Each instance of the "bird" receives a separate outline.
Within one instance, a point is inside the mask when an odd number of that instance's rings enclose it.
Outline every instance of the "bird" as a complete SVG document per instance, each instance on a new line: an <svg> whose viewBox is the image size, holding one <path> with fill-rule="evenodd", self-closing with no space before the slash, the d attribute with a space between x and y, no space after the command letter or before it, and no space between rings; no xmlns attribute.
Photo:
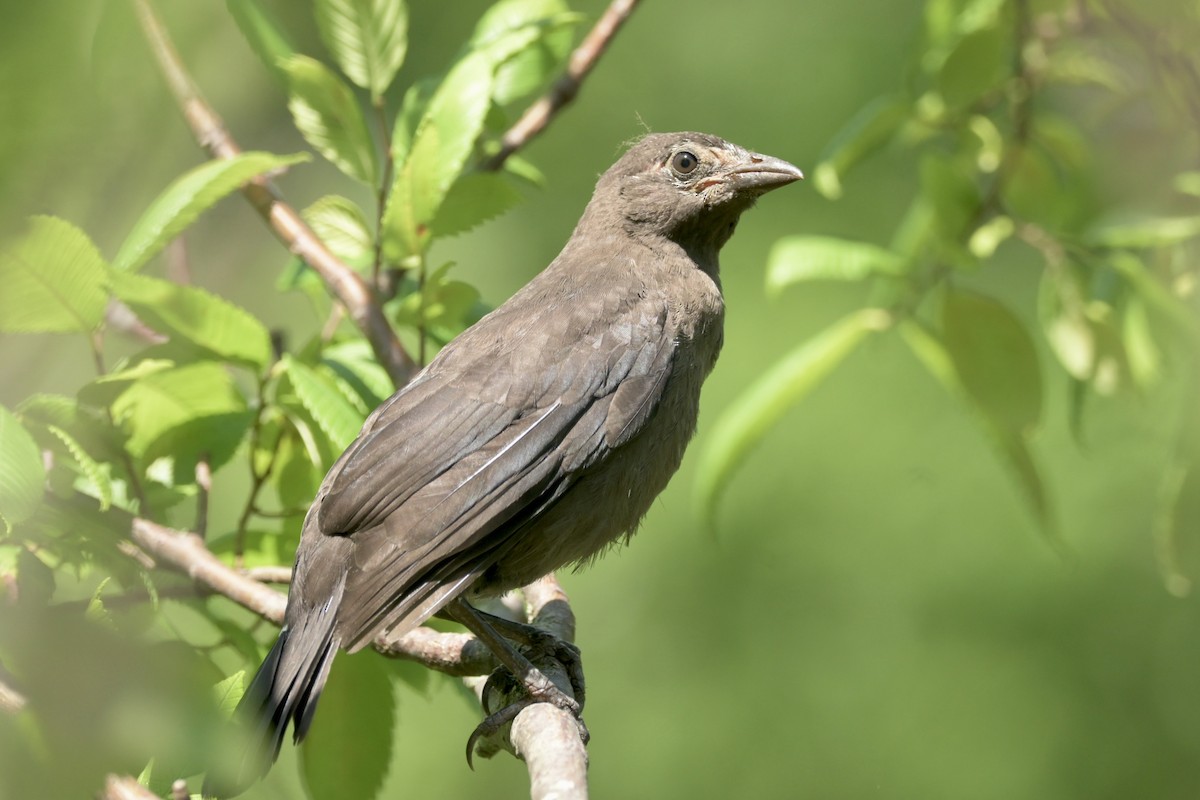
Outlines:
<svg viewBox="0 0 1200 800"><path fill-rule="evenodd" d="M264 774L277 757L290 722L297 744L306 735L336 652L360 650L383 632L398 637L438 613L452 613L495 650L507 646L468 601L523 586L567 564L587 565L606 549L629 538L679 466L696 429L701 388L722 348L724 309L718 257L745 212L765 193L803 178L798 167L701 132L644 134L604 174L560 255L514 295L446 345L419 374L370 414L357 437L329 470L303 522L282 630L242 699L237 715L252 720L259 754L233 778L206 778L204 796L234 795ZM542 699L558 690L533 687Z"/></svg>

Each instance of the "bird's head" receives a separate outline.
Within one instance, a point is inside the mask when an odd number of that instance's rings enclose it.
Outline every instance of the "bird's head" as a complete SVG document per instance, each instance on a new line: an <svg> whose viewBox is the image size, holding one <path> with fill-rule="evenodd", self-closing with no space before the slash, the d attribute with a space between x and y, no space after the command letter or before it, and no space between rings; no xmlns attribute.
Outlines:
<svg viewBox="0 0 1200 800"><path fill-rule="evenodd" d="M619 213L623 227L636 236L661 236L677 242L689 250L711 250L714 255L731 236L739 218L764 193L803 178L801 170L786 161L755 153L713 135L693 132L649 134L638 141L600 178L593 203L600 201Z"/></svg>

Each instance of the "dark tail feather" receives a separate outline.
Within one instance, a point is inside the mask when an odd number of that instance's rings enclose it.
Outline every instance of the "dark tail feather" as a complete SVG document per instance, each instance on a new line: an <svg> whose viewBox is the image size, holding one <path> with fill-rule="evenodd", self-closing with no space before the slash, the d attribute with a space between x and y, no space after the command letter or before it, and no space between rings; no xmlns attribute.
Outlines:
<svg viewBox="0 0 1200 800"><path fill-rule="evenodd" d="M240 731L232 739L230 749L207 774L202 789L202 796L222 798L239 794L265 775L278 756L289 721L294 723L294 740L298 744L308 731L321 692L325 685L339 642L333 634L334 610L340 597L340 590L334 601L323 609L283 628L278 639L251 682L234 713Z"/></svg>

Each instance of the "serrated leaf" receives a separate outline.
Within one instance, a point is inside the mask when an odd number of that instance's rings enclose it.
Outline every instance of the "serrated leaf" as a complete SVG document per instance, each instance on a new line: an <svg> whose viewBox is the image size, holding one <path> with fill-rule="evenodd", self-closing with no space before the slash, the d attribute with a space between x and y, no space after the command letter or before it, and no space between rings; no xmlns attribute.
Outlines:
<svg viewBox="0 0 1200 800"><path fill-rule="evenodd" d="M96 492L96 496L100 503L100 511L106 511L111 506L113 499L113 489L111 480L105 470L82 446L74 437L65 430L55 425L48 425L47 430L65 446L73 459Z"/></svg>
<svg viewBox="0 0 1200 800"><path fill-rule="evenodd" d="M364 421L364 416L355 409L331 382L306 365L289 356L285 356L283 363L299 401L321 428L336 450L343 450L355 438Z"/></svg>
<svg viewBox="0 0 1200 800"><path fill-rule="evenodd" d="M786 286L803 281L818 280L859 281L878 275L898 277L905 273L906 262L898 255L875 245L830 237L797 235L782 238L774 244L768 257L766 275L767 293L778 295Z"/></svg>
<svg viewBox="0 0 1200 800"><path fill-rule="evenodd" d="M225 679L217 683L213 688L214 695L218 709L227 719L232 716L245 691L245 670L240 670Z"/></svg>
<svg viewBox="0 0 1200 800"><path fill-rule="evenodd" d="M194 222L199 215L255 177L309 160L307 153L280 155L263 152L245 152L232 158L209 161L189 171L173 182L155 199L130 231L113 261L113 269L121 271L136 271L180 233Z"/></svg>
<svg viewBox="0 0 1200 800"><path fill-rule="evenodd" d="M326 347L322 352L322 365L334 372L344 381L353 388L367 406L372 410L385 400L396 390L387 372L379 364L366 341L361 339L355 339Z"/></svg>
<svg viewBox="0 0 1200 800"><path fill-rule="evenodd" d="M102 321L108 299L105 262L87 235L66 221L53 217L37 216L31 218L29 230L0 256L0 332L90 332Z"/></svg>
<svg viewBox="0 0 1200 800"><path fill-rule="evenodd" d="M887 95L874 99L853 116L833 138L819 158L814 174L814 182L819 192L828 199L837 199L842 195L841 180L857 163L889 141L910 114L910 104L899 96Z"/></svg>
<svg viewBox="0 0 1200 800"><path fill-rule="evenodd" d="M1005 421L979 402L960 371L950 347L915 322L908 320L900 323L898 327L902 337L920 361L949 393L962 404L984 433L986 440L1017 482L1043 533L1052 538L1056 537L1055 525L1041 474L1029 450L1023 434L1008 427Z"/></svg>
<svg viewBox="0 0 1200 800"><path fill-rule="evenodd" d="M175 475L183 482L193 482L195 463L201 455L207 455L214 470L229 459L247 429L250 416L244 400L226 369L214 362L199 362L189 365L153 372L130 384L111 404L114 419L129 430L128 452L146 466L159 456L172 456L175 461Z"/></svg>
<svg viewBox="0 0 1200 800"><path fill-rule="evenodd" d="M413 106L424 105L424 112L413 133L403 161L398 167L383 219L384 251L389 262L398 263L408 257L424 252L431 238L431 226L448 192L463 170L482 131L491 103L495 69L538 37L537 26L526 26L472 49L454 65L426 103L420 103L421 93L415 95Z"/></svg>
<svg viewBox="0 0 1200 800"><path fill-rule="evenodd" d="M471 42L475 46L495 40L512 32L531 25L540 28L540 35L530 46L518 52L502 64L496 72L493 98L498 105L509 104L541 88L549 77L557 71L570 52L572 41L571 26L582 20L582 15L572 14L563 0L501 0L487 10L477 24Z"/></svg>
<svg viewBox="0 0 1200 800"><path fill-rule="evenodd" d="M851 314L804 342L772 367L736 399L717 420L702 451L697 469L695 500L701 516L711 522L721 493L735 469L742 463L750 451L786 411L805 397L854 350L869 333L885 329L893 320L884 310L869 308Z"/></svg>
<svg viewBox="0 0 1200 800"><path fill-rule="evenodd" d="M520 203L522 196L505 176L499 173L473 173L462 176L455 182L446 196L431 226L434 236L453 236L466 232L479 225L500 215Z"/></svg>
<svg viewBox="0 0 1200 800"><path fill-rule="evenodd" d="M235 22L255 53L281 82L286 82L286 76L279 63L292 56L295 50L284 34L276 19L256 0L227 0L226 5Z"/></svg>
<svg viewBox="0 0 1200 800"><path fill-rule="evenodd" d="M42 501L45 472L41 454L35 440L7 408L0 406L0 520L8 531L11 526L27 519L36 511Z"/></svg>
<svg viewBox="0 0 1200 800"><path fill-rule="evenodd" d="M315 11L318 29L322 39L343 72L357 85L368 90L373 98L381 97L388 88L405 57L407 46L407 9L403 0L316 0Z"/></svg>
<svg viewBox="0 0 1200 800"><path fill-rule="evenodd" d="M115 295L133 309L150 327L172 337L185 339L216 358L261 369L268 365L272 356L269 332L259 320L247 311L200 288L142 275L114 271L111 277Z"/></svg>
<svg viewBox="0 0 1200 800"><path fill-rule="evenodd" d="M281 63L287 79L289 97L288 106L298 129L309 144L347 175L371 186L377 185L379 169L378 157L361 108L351 89L334 73L318 61L303 55L295 55Z"/></svg>
<svg viewBox="0 0 1200 800"><path fill-rule="evenodd" d="M991 298L963 290L953 289L946 296L942 317L944 344L965 390L979 407L1002 430L1022 434L1036 426L1040 418L1042 405L1042 383L1036 348L1023 323L1002 304Z"/></svg>
<svg viewBox="0 0 1200 800"><path fill-rule="evenodd" d="M348 263L361 266L369 263L373 253L373 237L365 214L357 204L347 198L335 195L325 195L301 212L304 219L332 252Z"/></svg>
<svg viewBox="0 0 1200 800"><path fill-rule="evenodd" d="M335 660L322 696L320 717L301 746L301 765L305 783L313 800L333 800L343 798L359 798L369 800L378 793L389 768L396 706L391 681L382 660L376 653L366 651L354 654L342 654Z"/></svg>

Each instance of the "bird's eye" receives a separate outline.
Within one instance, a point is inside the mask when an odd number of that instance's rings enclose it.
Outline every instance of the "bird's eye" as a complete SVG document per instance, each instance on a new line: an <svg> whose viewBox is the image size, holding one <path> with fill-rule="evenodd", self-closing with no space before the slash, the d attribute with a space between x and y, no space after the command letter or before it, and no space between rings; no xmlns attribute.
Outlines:
<svg viewBox="0 0 1200 800"><path fill-rule="evenodd" d="M678 175L687 175L695 171L699 164L699 160L696 155L689 151L683 150L676 153L671 160L671 167Z"/></svg>

